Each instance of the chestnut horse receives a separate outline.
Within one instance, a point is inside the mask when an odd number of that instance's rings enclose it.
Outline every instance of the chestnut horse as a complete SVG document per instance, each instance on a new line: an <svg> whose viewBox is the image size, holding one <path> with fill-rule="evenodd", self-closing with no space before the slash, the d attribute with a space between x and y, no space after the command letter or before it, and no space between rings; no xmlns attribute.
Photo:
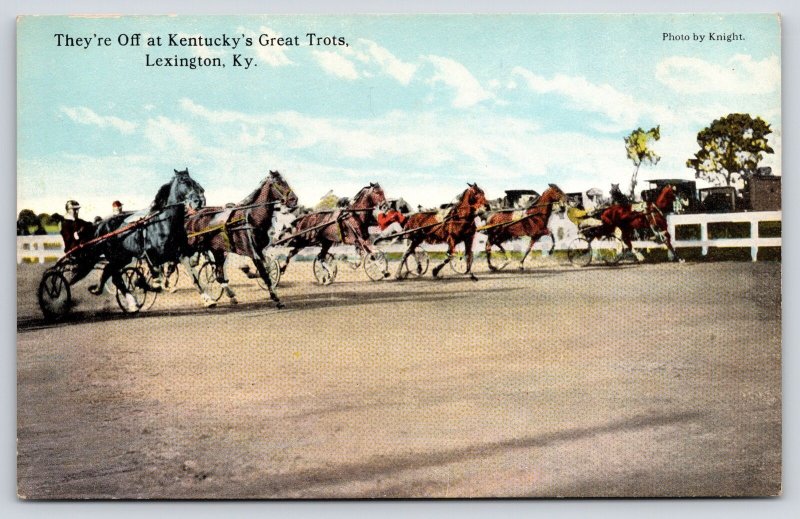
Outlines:
<svg viewBox="0 0 800 519"><path fill-rule="evenodd" d="M472 247L476 229L475 220L478 210L483 208L488 209L488 205L483 190L475 184L468 184L468 189L463 192L444 217L440 217L436 212L421 212L411 215L406 221L404 227L410 242L408 247L400 261L396 275L397 280L403 279L402 270L406 260L423 241L432 244L447 242L448 246L448 253L443 263L435 267L432 272L433 276L437 277L442 268L452 260L457 243L464 242L467 265L467 270L472 280L477 281L476 277L471 271L473 256Z"/></svg>
<svg viewBox="0 0 800 519"><path fill-rule="evenodd" d="M368 227L376 222L372 212L386 201L384 193L379 184L371 183L359 191L353 198L351 204L345 208L329 211L319 211L298 218L293 224L293 237L287 240L286 245L292 248L286 259L286 263L281 268L281 272L285 271L292 257L305 247L317 245L322 248L317 257L323 262L329 250L333 245L341 243L351 245L355 245L360 254L369 254L376 251L369 240Z"/></svg>
<svg viewBox="0 0 800 519"><path fill-rule="evenodd" d="M615 228L619 228L622 235L622 240L628 250L634 254L638 261L643 261L643 256L632 248L632 239L634 230L645 229L650 229L655 236L656 240L665 244L668 250L668 255L671 260L681 261L672 245L665 214L671 206L676 197L676 190L674 186L667 184L659 193L655 201L646 203L645 212L633 210L630 204L615 204L605 209L601 214L600 220L604 223L600 235L612 235Z"/></svg>
<svg viewBox="0 0 800 519"><path fill-rule="evenodd" d="M271 300L275 302L278 308L284 307L274 290L271 280L264 266L263 250L270 242L269 232L272 224L277 202L291 208L296 208L298 198L278 171L271 171L255 190L237 205L232 207L211 207L203 209L188 217L185 224L190 252L212 253L214 259L216 278L230 299L231 304L237 304L236 297L225 276L224 265L228 254L232 253L250 257L268 289ZM195 285L202 294L203 301L206 306L212 306L216 303L204 292L194 271L190 270Z"/></svg>
<svg viewBox="0 0 800 519"><path fill-rule="evenodd" d="M492 246L497 246L504 255L509 256L502 244L511 239L526 236L530 237L530 242L525 253L521 259L519 269L523 270L525 261L537 239L550 234L548 227L548 222L554 206L564 207L567 200L566 194L555 184L549 184L549 187L532 206L525 210L523 215L519 215L517 211L501 211L493 213L487 220L485 225L478 230L483 230L487 236L485 249L488 266L493 271L499 269L491 264L491 252Z"/></svg>

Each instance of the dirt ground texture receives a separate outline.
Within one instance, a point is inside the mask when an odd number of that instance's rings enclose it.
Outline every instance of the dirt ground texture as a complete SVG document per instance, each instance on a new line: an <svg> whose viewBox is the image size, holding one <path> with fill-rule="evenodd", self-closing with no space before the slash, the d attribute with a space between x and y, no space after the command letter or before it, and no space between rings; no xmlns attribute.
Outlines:
<svg viewBox="0 0 800 519"><path fill-rule="evenodd" d="M333 286L313 285L310 262L291 265L278 291L288 307L278 311L254 282L230 268L240 305L205 309L184 276L178 292L160 295L153 308L134 317L121 314L112 295L90 296L86 279L73 287L77 305L66 322L51 325L42 321L34 295L44 267L24 264L18 268L18 494L28 498L277 498L776 495L781 491L781 264L771 262L651 264L575 269L553 260L540 260L525 271L485 272L485 261L477 264L478 283L444 270L445 279L370 282L364 273L341 269Z"/></svg>

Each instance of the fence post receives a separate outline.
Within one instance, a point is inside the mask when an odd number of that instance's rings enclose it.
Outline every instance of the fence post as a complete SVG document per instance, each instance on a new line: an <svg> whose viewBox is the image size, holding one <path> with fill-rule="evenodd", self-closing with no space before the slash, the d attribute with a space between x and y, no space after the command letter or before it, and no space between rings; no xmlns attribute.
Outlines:
<svg viewBox="0 0 800 519"><path fill-rule="evenodd" d="M758 244L759 236L758 225L758 221L751 214L750 227L751 251L751 258L753 262L757 262L758 250Z"/></svg>
<svg viewBox="0 0 800 519"><path fill-rule="evenodd" d="M701 252L703 256L707 255L709 248L707 244L708 238L707 226L707 222L703 220L700 223L700 239L702 244L701 248Z"/></svg>

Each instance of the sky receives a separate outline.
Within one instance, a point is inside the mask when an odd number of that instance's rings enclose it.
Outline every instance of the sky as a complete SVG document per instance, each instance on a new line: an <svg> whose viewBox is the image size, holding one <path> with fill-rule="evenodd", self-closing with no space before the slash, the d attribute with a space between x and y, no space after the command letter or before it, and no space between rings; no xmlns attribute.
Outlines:
<svg viewBox="0 0 800 519"><path fill-rule="evenodd" d="M777 151L762 162L780 174L781 129L780 19L774 15L483 15L52 17L22 17L17 26L18 163L17 168L17 209L30 208L37 212L62 212L67 199L79 200L84 217L110 214L112 200L122 200L127 210L146 207L174 169L186 168L205 188L209 205L241 201L271 169L281 171L304 205L312 206L331 189L339 196L352 196L368 182L380 182L388 198L401 198L428 207L449 201L473 181L493 199L502 196L505 189L545 189L552 182L569 192L620 185L627 190L634 167L625 154L624 137L637 128L661 127L661 140L652 145L662 161L640 169L639 178L694 178L685 164L697 149L696 134L715 119L737 111L761 117L771 125L770 145ZM168 35L241 38L236 47L169 46ZM226 67L147 67L147 54L151 63L160 58L219 58ZM257 43L260 36L298 38L300 46L264 46ZM92 38L87 47L59 45L55 34ZM338 45L309 45L307 33L330 38ZM709 33L741 35L741 41L709 41ZM253 60L248 68L234 66L234 55ZM146 46L147 38L161 36L162 46ZM139 46L130 44L138 33Z"/></svg>

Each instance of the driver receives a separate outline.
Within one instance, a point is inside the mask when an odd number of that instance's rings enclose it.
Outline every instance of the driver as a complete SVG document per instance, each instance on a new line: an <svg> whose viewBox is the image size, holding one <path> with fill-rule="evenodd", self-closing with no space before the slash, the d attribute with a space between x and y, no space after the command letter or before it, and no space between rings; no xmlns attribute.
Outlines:
<svg viewBox="0 0 800 519"><path fill-rule="evenodd" d="M79 214L80 204L74 200L68 200L65 205L65 215L64 219L61 223L60 233L64 242L64 251L66 252L72 249L78 245L92 238L94 233L94 228L91 223L79 218Z"/></svg>

